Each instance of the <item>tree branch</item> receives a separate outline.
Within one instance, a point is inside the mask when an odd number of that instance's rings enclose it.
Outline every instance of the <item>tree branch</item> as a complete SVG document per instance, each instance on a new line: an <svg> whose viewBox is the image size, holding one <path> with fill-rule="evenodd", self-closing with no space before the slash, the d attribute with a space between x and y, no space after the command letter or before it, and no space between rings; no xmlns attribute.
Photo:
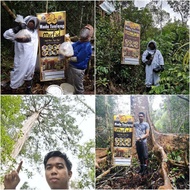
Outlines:
<svg viewBox="0 0 190 190"><path fill-rule="evenodd" d="M93 109L83 101L77 96L76 95L76 99L84 105L93 113L95 113Z"/></svg>
<svg viewBox="0 0 190 190"><path fill-rule="evenodd" d="M186 97L181 95L177 95L177 97L178 97L188 102L189 102L189 98Z"/></svg>

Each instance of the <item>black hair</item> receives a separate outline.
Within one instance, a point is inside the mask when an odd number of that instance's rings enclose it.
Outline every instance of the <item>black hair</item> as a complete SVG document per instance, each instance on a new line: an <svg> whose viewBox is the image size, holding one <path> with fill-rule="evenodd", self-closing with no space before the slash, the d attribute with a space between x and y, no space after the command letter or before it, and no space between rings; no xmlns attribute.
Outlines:
<svg viewBox="0 0 190 190"><path fill-rule="evenodd" d="M69 171L71 171L72 167L72 163L71 162L65 153L61 153L60 151L52 151L47 154L46 155L44 159L44 167L46 168L47 161L52 157L59 157L65 160L66 166Z"/></svg>
<svg viewBox="0 0 190 190"><path fill-rule="evenodd" d="M143 112L139 112L139 116L141 113L145 118L145 113Z"/></svg>
<svg viewBox="0 0 190 190"><path fill-rule="evenodd" d="M33 20L31 20L27 23L32 22L34 25L35 23L35 21Z"/></svg>

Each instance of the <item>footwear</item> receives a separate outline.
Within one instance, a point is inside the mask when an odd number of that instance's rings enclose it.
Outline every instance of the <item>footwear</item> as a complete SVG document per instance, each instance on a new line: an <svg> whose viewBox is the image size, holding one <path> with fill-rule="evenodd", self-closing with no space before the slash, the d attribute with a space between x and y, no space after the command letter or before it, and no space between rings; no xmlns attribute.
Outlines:
<svg viewBox="0 0 190 190"><path fill-rule="evenodd" d="M31 87L32 89L32 80L27 80L29 81L25 81L26 83L27 88L25 92L27 94L32 94Z"/></svg>
<svg viewBox="0 0 190 190"><path fill-rule="evenodd" d="M141 172L142 177L143 175L147 175L148 173L148 169L147 165L144 165L144 169L142 173Z"/></svg>
<svg viewBox="0 0 190 190"><path fill-rule="evenodd" d="M147 159L143 162L145 163L144 166L144 170L142 174L143 175L149 174L148 173L148 159Z"/></svg>
<svg viewBox="0 0 190 190"><path fill-rule="evenodd" d="M26 91L24 92L27 94L32 94L31 87L27 87Z"/></svg>
<svg viewBox="0 0 190 190"><path fill-rule="evenodd" d="M146 91L147 93L153 88L150 87L146 87Z"/></svg>
<svg viewBox="0 0 190 190"><path fill-rule="evenodd" d="M139 174L143 173L144 169L144 165L140 165L140 169L138 173Z"/></svg>

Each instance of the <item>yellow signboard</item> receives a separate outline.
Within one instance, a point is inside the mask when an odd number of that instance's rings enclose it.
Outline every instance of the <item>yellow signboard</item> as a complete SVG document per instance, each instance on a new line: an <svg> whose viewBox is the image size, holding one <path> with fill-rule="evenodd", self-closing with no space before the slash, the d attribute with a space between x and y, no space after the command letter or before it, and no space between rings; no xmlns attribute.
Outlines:
<svg viewBox="0 0 190 190"><path fill-rule="evenodd" d="M130 115L114 115L114 129L113 127L114 134L113 151L114 149L113 160L113 164L116 165L121 165L123 166L130 165L131 161L131 151L133 134L133 130L134 118Z"/></svg>
<svg viewBox="0 0 190 190"><path fill-rule="evenodd" d="M137 65L139 64L140 54L140 25L136 23L134 23L130 21L125 21L124 28L123 44L122 51L122 58L121 62L122 64Z"/></svg>
<svg viewBox="0 0 190 190"><path fill-rule="evenodd" d="M60 46L64 41L64 37L66 33L66 13L67 12L63 11L62 12L40 13L36 14L40 22L39 33L39 41L40 63L40 79L41 81L45 81L56 80L65 78L65 74L64 71L65 69L63 64L59 57L58 51Z"/></svg>

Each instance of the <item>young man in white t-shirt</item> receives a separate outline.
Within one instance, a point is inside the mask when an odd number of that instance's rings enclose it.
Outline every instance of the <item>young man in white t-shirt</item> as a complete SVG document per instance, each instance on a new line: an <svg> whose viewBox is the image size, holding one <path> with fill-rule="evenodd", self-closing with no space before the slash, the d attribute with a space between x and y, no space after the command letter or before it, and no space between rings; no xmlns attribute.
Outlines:
<svg viewBox="0 0 190 190"><path fill-rule="evenodd" d="M140 169L139 173L143 175L147 173L148 160L148 156L147 139L148 135L149 137L149 132L150 128L148 123L144 121L145 117L145 114L143 112L139 112L139 122L138 122L134 124L135 130L136 148L138 156L138 158L140 162Z"/></svg>

